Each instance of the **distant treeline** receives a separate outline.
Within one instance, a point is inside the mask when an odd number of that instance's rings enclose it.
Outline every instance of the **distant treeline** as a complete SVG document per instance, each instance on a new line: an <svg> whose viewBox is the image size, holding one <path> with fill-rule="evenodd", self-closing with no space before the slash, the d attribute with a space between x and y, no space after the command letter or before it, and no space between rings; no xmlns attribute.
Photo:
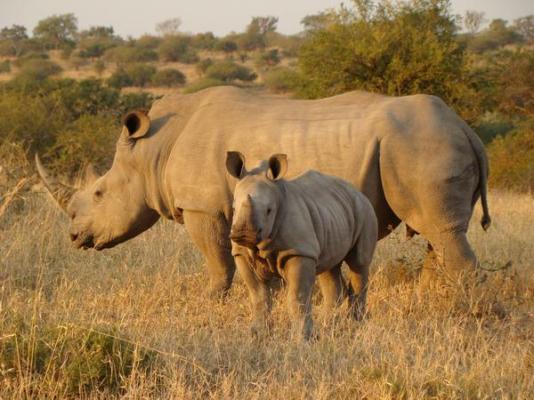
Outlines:
<svg viewBox="0 0 534 400"><path fill-rule="evenodd" d="M192 34L181 32L179 18L166 20L156 26L157 35L145 35L138 38L122 38L115 34L113 27L97 26L80 31L74 14L55 15L39 21L31 37L25 27L17 25L1 28L0 35L0 73L12 73L13 78L0 88L0 153L15 145L26 155L38 150L61 171L71 175L85 162L92 160L103 166L109 164L120 113L131 107L149 107L154 97L145 93L125 94L120 90L126 86L147 87L151 86L184 87L185 93L225 84L265 86L268 90L304 98L320 98L358 89L393 95L424 93L440 96L474 127L488 147L492 169L490 183L494 186L531 191L534 185L534 15L526 16L510 23L501 19L485 21L483 13L471 11L460 17L452 14L449 0L416 0L400 3L354 0L347 5L302 18L303 31L295 36L277 33L277 17L254 17L242 32L217 37L211 32ZM58 79L61 68L50 56L52 50L74 69L92 67L94 79L86 80ZM194 65L196 80L188 82L191 76L181 71L187 64Z"/></svg>

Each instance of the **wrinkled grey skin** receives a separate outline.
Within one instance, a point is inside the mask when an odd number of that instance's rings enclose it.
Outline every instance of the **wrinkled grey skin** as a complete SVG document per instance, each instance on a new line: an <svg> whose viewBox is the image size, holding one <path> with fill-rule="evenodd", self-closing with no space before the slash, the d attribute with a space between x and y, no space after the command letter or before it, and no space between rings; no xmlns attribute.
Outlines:
<svg viewBox="0 0 534 400"><path fill-rule="evenodd" d="M322 100L294 100L259 95L232 87L218 87L187 95L171 95L155 102L147 116L139 112L128 115L117 144L115 158L111 169L76 192L48 176L39 163L39 171L50 191L71 218L70 238L77 247L102 249L112 247L148 229L160 216L183 223L195 244L205 256L213 293L224 293L230 287L235 269L229 237L232 214L231 207L235 181L225 170L226 151L236 150L246 154L250 163L256 163L276 153L285 153L291 161L286 176L293 177L310 168L345 179L368 196L377 214L380 238L385 236L402 221L430 241L432 248L427 260L436 260L450 272L471 270L478 262L465 236L475 202L481 197L484 214L482 223L485 228L490 222L486 200L487 160L482 143L469 127L438 98L431 96L390 97L360 92L352 92Z"/></svg>
<svg viewBox="0 0 534 400"><path fill-rule="evenodd" d="M327 312L344 298L347 292L354 317L360 320L365 312L365 307L369 266L376 246L378 231L377 219L373 207L366 197L344 180L314 171L308 171L290 180L283 179L287 169L287 157L281 154L275 155L252 170L246 171L245 158L240 152L229 152L226 165L228 173L238 179L234 194L234 215L231 228L232 252L238 269L248 288L254 319L252 329L255 334L268 326L267 320L271 302L268 282L273 275L282 277L287 282L288 307L294 326L293 331L306 340L310 337L312 329L311 300L312 290L316 275L320 277L319 281ZM340 266L344 260L349 267L349 286L348 291L340 272Z"/></svg>

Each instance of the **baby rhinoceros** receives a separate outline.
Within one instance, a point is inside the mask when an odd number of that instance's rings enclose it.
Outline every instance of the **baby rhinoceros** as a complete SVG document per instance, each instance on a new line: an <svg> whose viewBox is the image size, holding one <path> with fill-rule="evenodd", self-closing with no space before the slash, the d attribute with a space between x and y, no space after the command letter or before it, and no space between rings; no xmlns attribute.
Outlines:
<svg viewBox="0 0 534 400"><path fill-rule="evenodd" d="M311 296L316 274L327 308L338 304L346 294L345 284L341 274L341 265L344 260L349 266L349 299L354 316L359 320L365 311L368 271L377 241L377 219L372 205L364 195L342 179L310 170L292 179L283 179L287 169L287 157L279 153L250 171L245 170L245 157L240 152L227 152L226 166L228 173L238 179L235 189L233 219L231 228L232 252L238 269L248 288L254 316L253 331L257 333L266 323L270 309L270 297L267 283L274 276L281 276L287 285L289 311L298 334L308 339L312 331Z"/></svg>

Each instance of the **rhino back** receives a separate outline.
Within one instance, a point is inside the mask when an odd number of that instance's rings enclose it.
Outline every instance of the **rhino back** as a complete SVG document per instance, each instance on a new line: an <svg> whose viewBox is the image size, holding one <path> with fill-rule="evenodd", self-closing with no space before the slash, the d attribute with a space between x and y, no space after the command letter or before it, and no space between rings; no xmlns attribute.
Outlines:
<svg viewBox="0 0 534 400"><path fill-rule="evenodd" d="M255 95L236 88L220 88L206 94L188 121L176 143L170 159L168 171L176 206L186 209L211 212L221 211L230 204L234 183L227 175L224 166L226 152L230 150L240 151L247 156L247 164L251 166L275 153L284 153L288 155L289 163L288 177L295 176L311 168L330 174L342 177L354 183L365 146L377 134L366 126L373 122L366 117L373 105L380 104L390 98L361 92L348 94L321 100L295 100Z"/></svg>
<svg viewBox="0 0 534 400"><path fill-rule="evenodd" d="M316 171L309 171L291 180L280 183L284 186L286 212L276 239L276 245L283 249L294 249L292 253L316 259L319 273L341 262L354 246L358 239L369 212L374 214L372 207L369 202L362 193L358 191L347 182L336 177L323 174Z"/></svg>
<svg viewBox="0 0 534 400"><path fill-rule="evenodd" d="M387 207L381 180L387 178L390 186L398 182L400 186L407 187L411 184L400 181L413 177L409 170L397 171L393 162L387 163L387 171L379 169L378 155L387 152L388 161L396 159L396 150L402 147L408 160L412 158L429 170L436 171L434 179L446 179L446 175L465 168L472 160L472 150L463 132L463 122L446 106L424 106L437 102L430 96L390 97L362 92L354 92L319 100L296 100L256 94L232 87L212 88L195 94L192 110L189 114L169 157L166 174L175 207L212 213L224 212L229 217L235 180L227 176L225 168L225 155L228 150L240 151L247 156L247 164L251 166L275 153L287 153L289 164L288 177L293 177L309 169L313 169L345 179L368 196L378 213ZM426 149L429 144L438 146L443 157L437 158ZM398 142L395 146L379 148L383 142ZM383 225L388 224L383 215L378 215ZM388 137L396 140L383 141Z"/></svg>

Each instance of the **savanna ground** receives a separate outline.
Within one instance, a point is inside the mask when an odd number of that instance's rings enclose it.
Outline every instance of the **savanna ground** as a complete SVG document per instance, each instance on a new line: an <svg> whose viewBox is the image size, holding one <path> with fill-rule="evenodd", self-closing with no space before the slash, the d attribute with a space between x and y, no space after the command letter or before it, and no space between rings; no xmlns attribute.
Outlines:
<svg viewBox="0 0 534 400"><path fill-rule="evenodd" d="M67 220L44 194L29 193L11 204L0 222L0 398L57 398L67 396L89 398L273 398L296 399L481 398L526 399L534 397L534 278L532 270L534 201L533 196L493 192L489 200L494 223L488 233L480 229L478 204L469 235L484 268L500 270L489 274L485 304L497 303L506 310L505 315L477 303L459 287L450 295L420 292L416 280L426 244L420 237L405 242L402 228L380 243L372 267L368 304L370 316L361 324L344 318L322 321L318 305L314 310L318 338L306 344L290 341L283 294L278 296L273 309L274 329L271 335L255 339L248 333L249 313L245 286L238 277L225 304L206 298L207 281L202 259L179 224L161 222L141 236L112 250L101 252L73 250L68 243Z"/></svg>

